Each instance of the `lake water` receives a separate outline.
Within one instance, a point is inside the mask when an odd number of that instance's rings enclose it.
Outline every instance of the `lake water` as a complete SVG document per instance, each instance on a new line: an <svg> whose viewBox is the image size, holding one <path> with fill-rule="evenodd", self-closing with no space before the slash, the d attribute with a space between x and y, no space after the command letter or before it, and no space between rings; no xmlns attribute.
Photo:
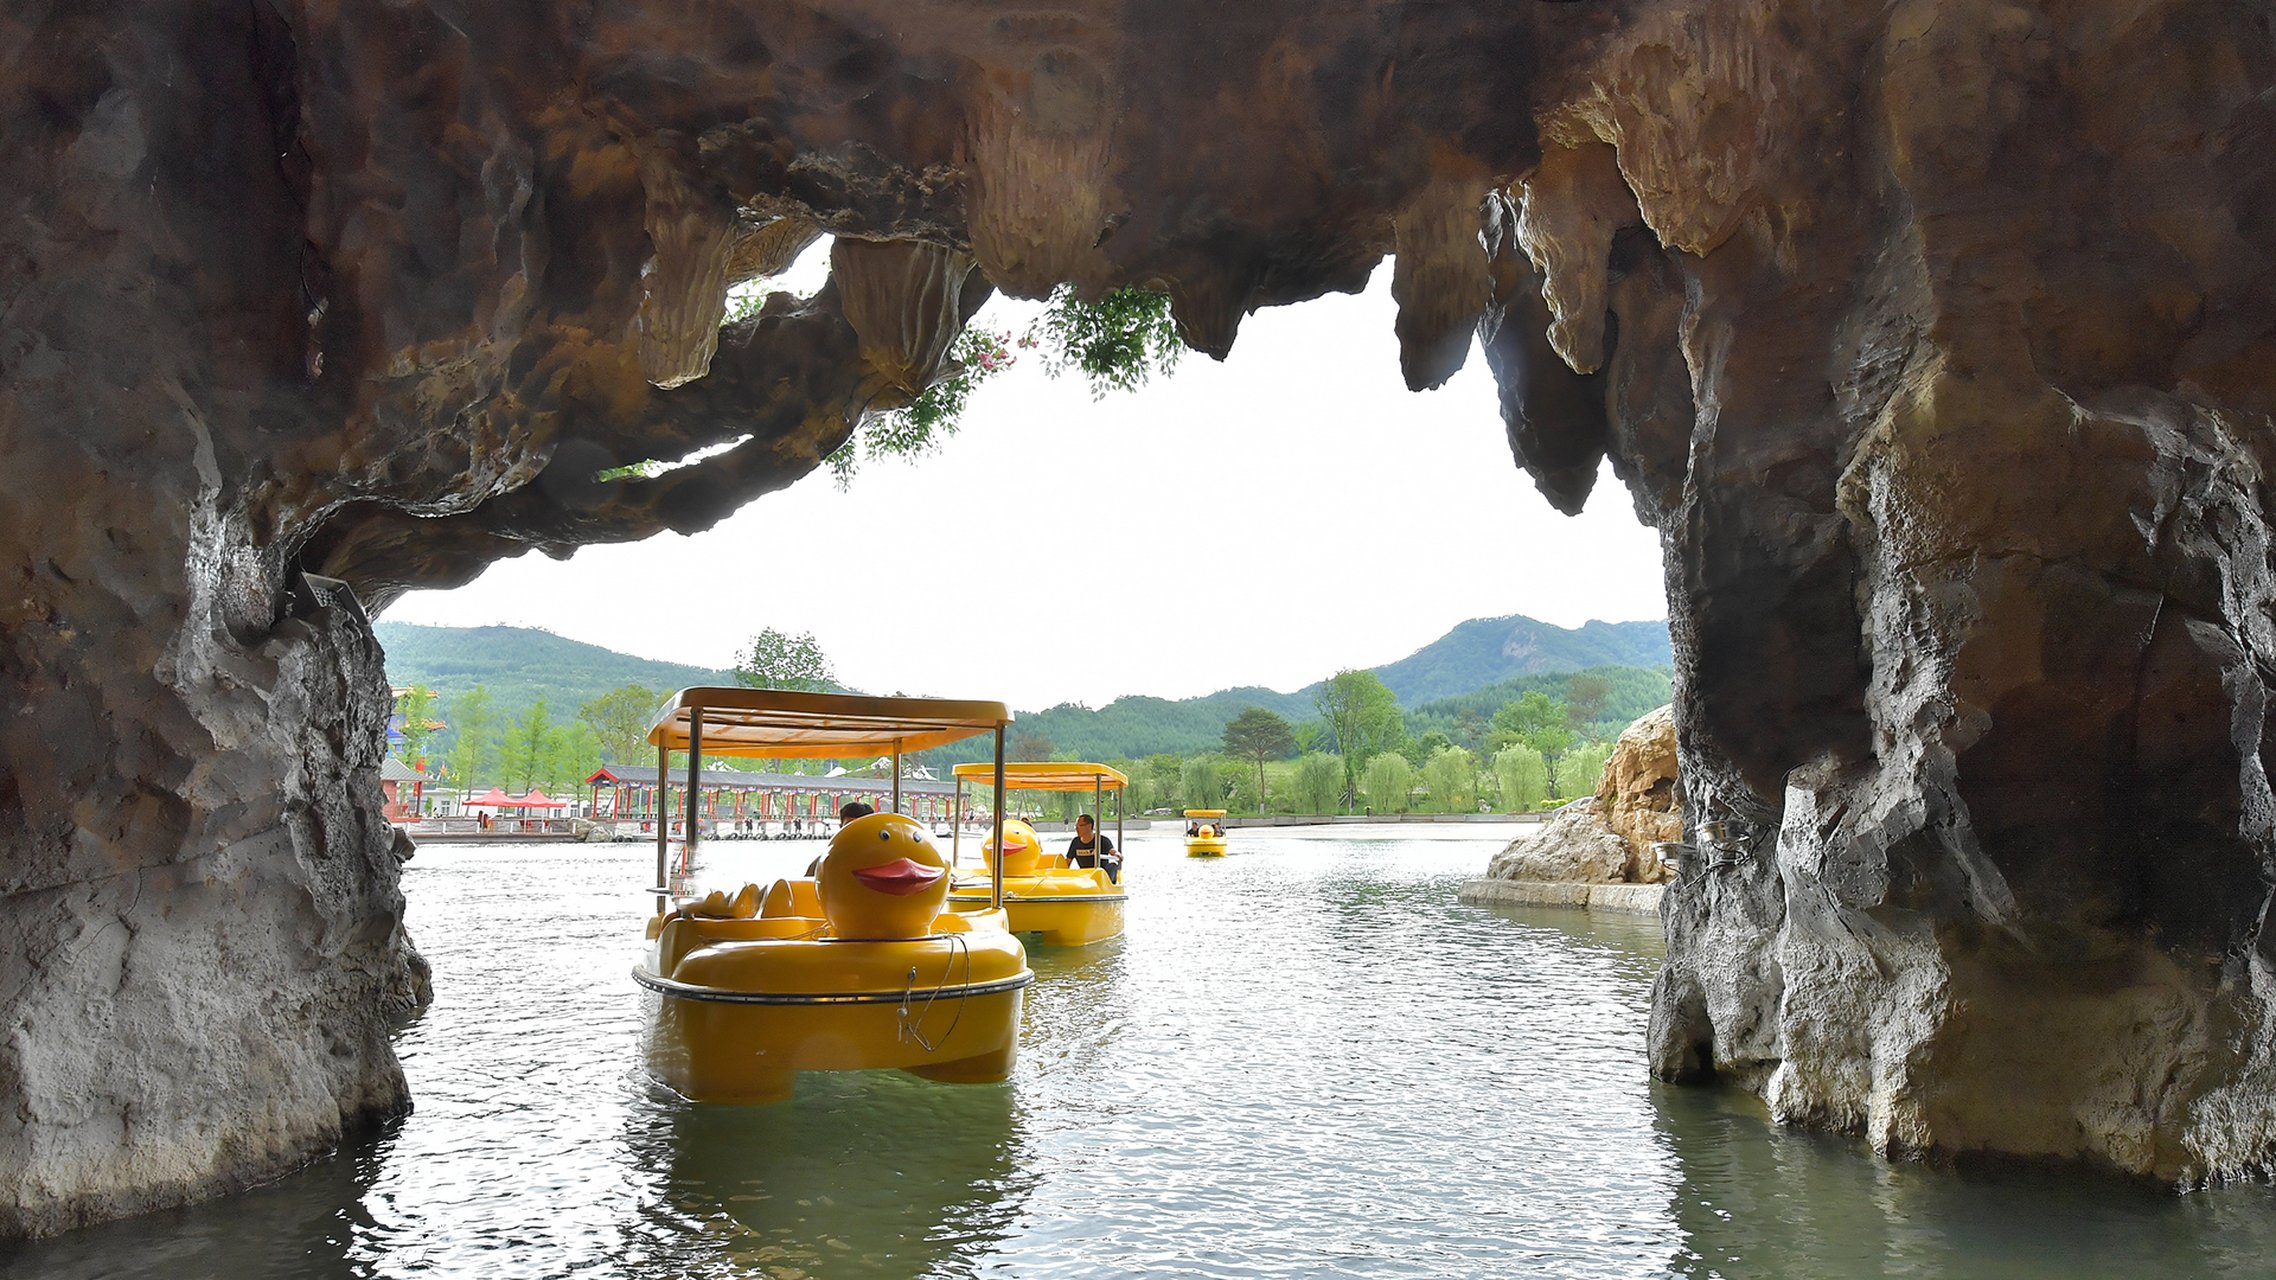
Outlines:
<svg viewBox="0 0 2276 1280"><path fill-rule="evenodd" d="M1080 951L1033 948L1020 1065L1006 1085L944 1086L893 1073L804 1076L794 1102L768 1108L696 1107L638 1074L634 963L654 856L645 846L426 847L405 870L414 936L435 967L435 1005L398 1036L418 1110L378 1138L252 1193L0 1250L0 1272L39 1277L769 1277L1427 1277L2268 1276L2276 1262L2276 1192L2258 1185L2185 1195L2074 1174L1951 1171L1879 1161L1846 1141L1773 1129L1749 1096L1648 1083L1641 1032L1661 946L1656 919L1458 905L1458 882L1479 872L1510 829L1405 827L1246 831L1224 861L1184 859L1174 830L1132 834L1127 937ZM820 843L706 845L705 887L796 873Z"/></svg>

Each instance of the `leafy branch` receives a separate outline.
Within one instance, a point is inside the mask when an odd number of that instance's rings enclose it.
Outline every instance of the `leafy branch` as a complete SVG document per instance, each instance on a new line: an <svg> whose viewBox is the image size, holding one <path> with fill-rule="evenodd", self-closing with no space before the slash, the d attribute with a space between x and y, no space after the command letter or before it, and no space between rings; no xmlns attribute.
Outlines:
<svg viewBox="0 0 2276 1280"><path fill-rule="evenodd" d="M873 415L827 461L841 490L849 486L861 458L912 457L929 453L956 432L968 400L980 384L1018 362L1016 351L1038 350L1045 373L1055 378L1073 369L1088 378L1094 401L1114 390L1135 391L1156 375L1169 376L1183 350L1171 315L1168 295L1134 289L1117 290L1089 303L1077 299L1072 286L1062 285L1053 293L1041 315L1015 340L1011 333L967 328L952 351L951 370L904 408Z"/></svg>

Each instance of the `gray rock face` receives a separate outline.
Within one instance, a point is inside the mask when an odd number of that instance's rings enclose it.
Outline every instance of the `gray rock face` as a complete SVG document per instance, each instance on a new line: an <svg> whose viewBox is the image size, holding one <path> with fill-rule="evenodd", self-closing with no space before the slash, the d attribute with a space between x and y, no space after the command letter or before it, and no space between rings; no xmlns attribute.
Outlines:
<svg viewBox="0 0 2276 1280"><path fill-rule="evenodd" d="M1488 862L1487 875L1490 879L1552 882L1617 883L1633 879L1637 858L1628 841L1610 829L1595 810L1595 801L1588 801L1563 808L1538 831L1517 836Z"/></svg>
<svg viewBox="0 0 2276 1280"><path fill-rule="evenodd" d="M179 779L174 799L152 795L107 811L87 803L45 867L16 858L0 923L0 988L9 994L14 1033L0 1043L0 1074L15 1102L0 1118L0 1232L38 1234L253 1183L286 1170L410 1105L389 1041L388 1017L426 1005L426 969L404 933L392 832L381 816L377 757L390 704L378 649L363 618L345 603L290 613L257 644L241 645L219 629L186 641L162 661L151 708L109 707L113 724L140 710L182 716L216 743L206 767ZM85 859L131 853L150 861L90 875ZM96 727L52 724L59 746L88 738Z"/></svg>

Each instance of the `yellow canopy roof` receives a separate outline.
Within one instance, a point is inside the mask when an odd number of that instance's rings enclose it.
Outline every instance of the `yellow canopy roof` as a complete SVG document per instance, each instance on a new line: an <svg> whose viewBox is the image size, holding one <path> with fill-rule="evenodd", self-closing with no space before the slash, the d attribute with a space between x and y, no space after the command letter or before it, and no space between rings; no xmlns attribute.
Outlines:
<svg viewBox="0 0 2276 1280"><path fill-rule="evenodd" d="M1190 809L1183 811L1183 816L1191 818L1213 818L1225 816L1227 811L1212 809Z"/></svg>
<svg viewBox="0 0 2276 1280"><path fill-rule="evenodd" d="M701 715L701 748L704 754L774 758L828 758L924 750L1010 725L1013 717L1003 703L920 698L877 697L711 686L682 689L668 701L650 726L646 740L652 745L687 750L694 717Z"/></svg>
<svg viewBox="0 0 2276 1280"><path fill-rule="evenodd" d="M1086 762L1021 762L1005 764L1005 785L1008 790L1029 790L1083 792L1098 790L1114 791L1127 787L1127 777L1109 766ZM993 784L994 766L991 761L955 765L953 775L960 779L974 779Z"/></svg>

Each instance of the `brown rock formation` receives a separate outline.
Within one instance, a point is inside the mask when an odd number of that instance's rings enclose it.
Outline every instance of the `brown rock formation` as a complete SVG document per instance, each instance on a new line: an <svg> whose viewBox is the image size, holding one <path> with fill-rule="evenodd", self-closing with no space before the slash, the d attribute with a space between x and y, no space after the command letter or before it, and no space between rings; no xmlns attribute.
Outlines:
<svg viewBox="0 0 2276 1280"><path fill-rule="evenodd" d="M1672 871L1663 864L1653 846L1683 839L1683 818L1678 789L1678 746L1674 709L1671 704L1641 716L1621 733L1608 760L1592 806L1606 828L1627 842L1633 857L1627 878L1648 884L1672 879Z"/></svg>
<svg viewBox="0 0 2276 1280"><path fill-rule="evenodd" d="M1634 849L1607 825L1594 800L1569 804L1544 823L1540 830L1524 833L1513 839L1489 861L1486 874L1489 879L1558 883L1623 883L1636 879L1639 863Z"/></svg>
<svg viewBox="0 0 2276 1280"><path fill-rule="evenodd" d="M1198 6L1077 3L1028 11L902 0L752 0L571 6L31 1L0 17L0 404L6 787L0 791L0 1228L42 1230L265 1176L404 1101L379 1014L409 964L375 773L384 690L361 610L303 575L343 577L372 609L408 587L462 582L499 557L698 528L811 470L867 413L921 387L989 288L1163 288L1190 345L1223 356L1248 311L1358 286L1394 246L1403 367L1414 386L1443 381L1482 334L1514 454L1554 504L1577 508L1606 456L1666 545L1689 805L1739 832L1732 865L1671 892L1653 1052L1663 1074L1718 1070L1762 1088L1781 1117L1866 1131L1882 1147L2079 1155L2176 1178L2276 1163L2276 930L2266 927L2276 804L2260 754L2275 651L2263 483L2276 390L2271 7L2262 0L1865 0ZM723 289L822 230L840 235L831 286L719 331ZM727 448L653 479L598 480L608 467Z"/></svg>
<svg viewBox="0 0 2276 1280"><path fill-rule="evenodd" d="M1683 821L1676 788L1678 748L1673 705L1657 709L1632 723L1617 740L1593 799L1564 807L1538 831L1519 835L1489 862L1487 878L1541 882L1662 883L1675 877L1653 848L1655 843L1682 839Z"/></svg>

